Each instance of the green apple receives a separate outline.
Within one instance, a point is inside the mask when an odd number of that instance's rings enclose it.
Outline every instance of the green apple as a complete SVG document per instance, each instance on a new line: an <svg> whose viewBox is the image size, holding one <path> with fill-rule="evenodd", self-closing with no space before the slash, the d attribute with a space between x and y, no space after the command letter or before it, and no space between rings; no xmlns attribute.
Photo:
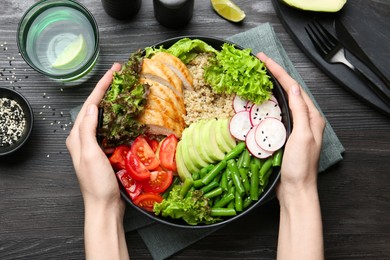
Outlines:
<svg viewBox="0 0 390 260"><path fill-rule="evenodd" d="M203 130L203 126L206 122L205 120L201 120L197 122L193 131L193 140L196 150L198 151L201 158L203 160L209 163L213 163L214 161L209 155L205 147L205 139L204 141L203 136L202 132Z"/></svg>
<svg viewBox="0 0 390 260"><path fill-rule="evenodd" d="M345 4L347 0L283 0L281 1L288 5L299 9L308 11L327 12L336 12L340 11Z"/></svg>

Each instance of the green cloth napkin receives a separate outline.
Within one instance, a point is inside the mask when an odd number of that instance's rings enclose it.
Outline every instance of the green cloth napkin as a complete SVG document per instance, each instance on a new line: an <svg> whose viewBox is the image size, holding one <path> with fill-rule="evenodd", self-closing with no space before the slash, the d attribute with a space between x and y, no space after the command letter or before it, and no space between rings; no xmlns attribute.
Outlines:
<svg viewBox="0 0 390 260"><path fill-rule="evenodd" d="M156 223L137 211L129 207L126 213L124 223L126 231L136 230L142 238L154 259L165 259L215 231L221 227L202 229L187 229L172 227L160 223ZM265 23L245 32L233 36L226 39L245 48L251 48L254 53L263 52L280 64L303 87L317 105L309 90L296 70L269 23ZM324 134L319 167L320 172L325 170L332 165L342 160L342 154L344 149L338 138L328 122L327 123ZM70 113L75 117L80 108L76 108Z"/></svg>

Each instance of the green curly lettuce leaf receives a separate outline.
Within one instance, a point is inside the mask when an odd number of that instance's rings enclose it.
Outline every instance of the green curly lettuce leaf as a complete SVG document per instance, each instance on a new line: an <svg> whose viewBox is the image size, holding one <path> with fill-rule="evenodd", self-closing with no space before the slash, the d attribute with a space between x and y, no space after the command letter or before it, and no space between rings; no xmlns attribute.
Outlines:
<svg viewBox="0 0 390 260"><path fill-rule="evenodd" d="M145 126L139 123L136 119L143 110L146 103L146 99L149 91L149 85L140 83L139 80L139 76L142 64L142 53L139 51L131 55L127 63L123 64L121 70L113 74L113 80L110 88L101 102L99 107L103 108L103 118L102 127L100 130L100 135L105 141L106 146L111 147L117 146L121 144L128 143L136 137L145 132Z"/></svg>
<svg viewBox="0 0 390 260"><path fill-rule="evenodd" d="M251 101L257 104L269 99L272 93L273 84L270 78L267 74L266 68L262 62L251 54L251 49L238 50L231 44L226 43L222 45L222 50L217 54L215 58L210 58L211 65L206 68L204 76L206 81L210 84L216 93L234 93L243 98Z"/></svg>
<svg viewBox="0 0 390 260"><path fill-rule="evenodd" d="M184 199L180 194L183 185L175 185L170 192L167 198L160 203L154 203L154 212L156 215L160 215L164 217L170 217L174 219L182 219L190 225L205 224L209 224L214 223L220 220L220 219L211 216L211 208L209 205L209 199L203 196L203 192L199 190L189 190Z"/></svg>
<svg viewBox="0 0 390 260"><path fill-rule="evenodd" d="M187 64L196 57L199 53L204 52L209 52L217 54L219 52L203 41L198 39L183 38L173 44L172 46L167 49L165 49L161 46L157 48L153 47L149 47L145 49L146 53L145 57L150 58L156 53L162 51L169 53L179 58L183 63Z"/></svg>

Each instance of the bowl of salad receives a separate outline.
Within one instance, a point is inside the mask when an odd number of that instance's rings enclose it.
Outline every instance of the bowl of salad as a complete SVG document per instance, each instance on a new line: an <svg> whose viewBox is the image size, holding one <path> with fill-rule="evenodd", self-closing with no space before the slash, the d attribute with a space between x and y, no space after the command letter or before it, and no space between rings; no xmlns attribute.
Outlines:
<svg viewBox="0 0 390 260"><path fill-rule="evenodd" d="M167 40L133 53L119 72L115 73L111 86L100 104L100 121L98 138L116 174L123 198L138 211L161 223L183 228L206 228L225 224L241 217L274 196L273 190L279 179L284 145L291 131L291 120L285 94L279 84L261 61L252 54L250 49L245 49L225 40L202 36L186 36Z"/></svg>

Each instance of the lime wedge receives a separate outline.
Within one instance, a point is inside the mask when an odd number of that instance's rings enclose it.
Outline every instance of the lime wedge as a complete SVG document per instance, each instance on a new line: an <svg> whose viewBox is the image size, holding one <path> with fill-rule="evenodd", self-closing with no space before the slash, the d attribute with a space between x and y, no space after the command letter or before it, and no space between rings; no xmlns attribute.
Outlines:
<svg viewBox="0 0 390 260"><path fill-rule="evenodd" d="M56 59L52 65L53 68L60 69L70 69L75 67L79 65L85 58L87 54L87 48L85 40L82 34L80 34L76 39L67 46L64 49L57 57Z"/></svg>
<svg viewBox="0 0 390 260"><path fill-rule="evenodd" d="M218 14L224 18L229 21L235 22L239 22L243 20L246 16L243 10L242 10L235 4L230 0L211 0L211 3L213 8Z"/></svg>

